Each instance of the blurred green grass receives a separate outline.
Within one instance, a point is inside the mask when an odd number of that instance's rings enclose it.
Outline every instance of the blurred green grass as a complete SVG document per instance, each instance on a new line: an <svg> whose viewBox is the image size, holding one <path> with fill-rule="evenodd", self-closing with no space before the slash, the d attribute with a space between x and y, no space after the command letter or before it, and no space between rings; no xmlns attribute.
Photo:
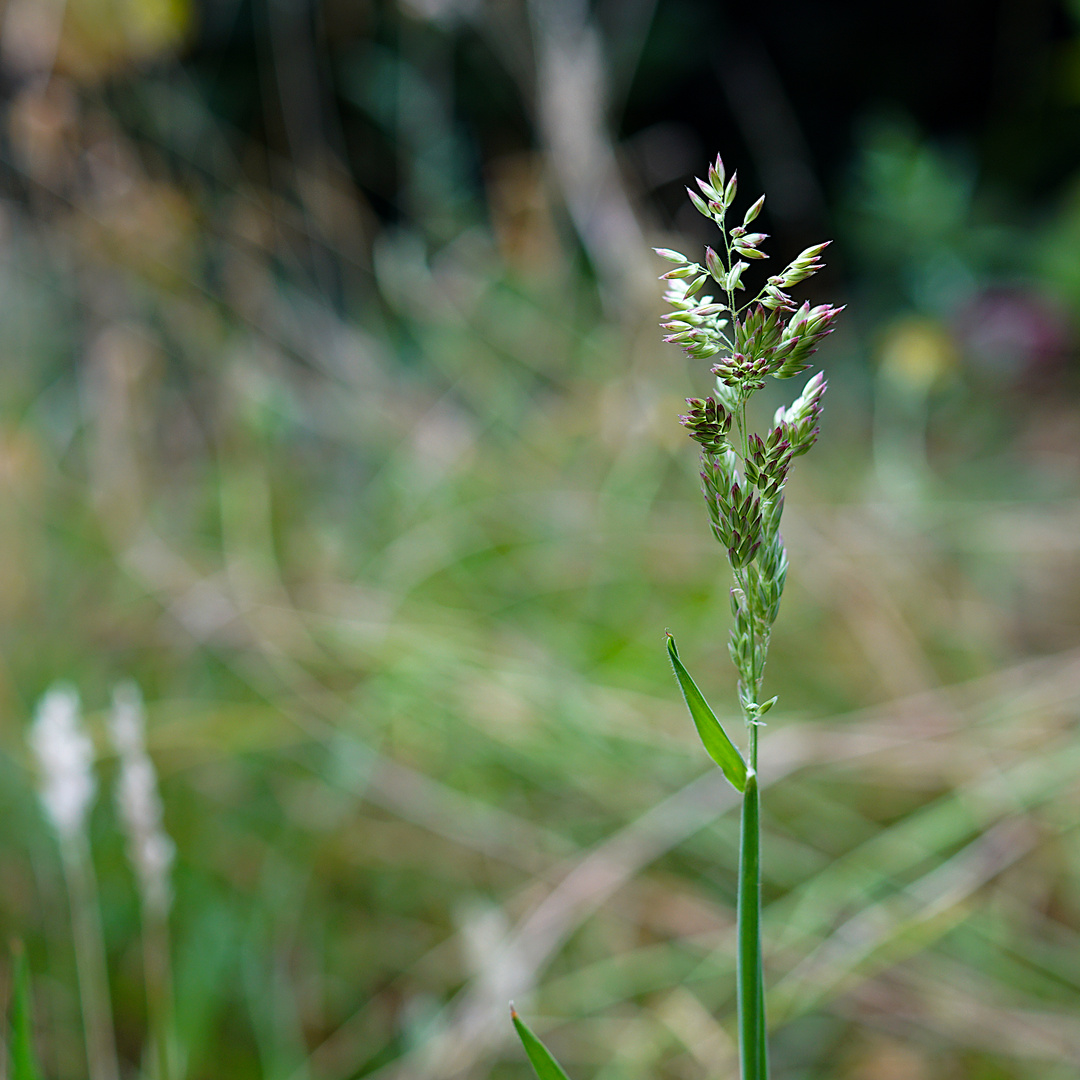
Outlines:
<svg viewBox="0 0 1080 1080"><path fill-rule="evenodd" d="M8 169L23 185L3 203L0 261L0 703L3 707L0 925L27 942L42 1059L49 1077L84 1076L75 974L59 860L37 806L23 735L36 698L57 678L78 683L100 746L102 787L92 824L121 1055L134 1075L145 1035L135 893L111 801L102 712L116 680L136 678L148 699L150 742L178 855L173 919L178 1037L189 1078L525 1077L504 1009L514 995L574 1075L616 1078L721 1076L731 1065L735 823L684 714L663 653L668 626L719 711L735 701L726 656L726 583L699 506L694 453L674 419L683 396L704 390L704 374L658 344L653 309L615 319L531 176L544 162L519 162L448 242L418 220L378 227L346 187L328 182L313 199L248 182L226 161L245 150L201 108L199 94L148 74L138 91L189 119L153 132L122 120L113 102L60 77L11 105ZM764 746L766 921L777 1077L921 1080L1073 1077L1080 1062L1076 738L1080 677L1077 408L1071 371L1050 369L1043 383L991 366L950 319L997 281L1002 249L1030 269L1029 291L1063 305L1076 299L1057 244L1077 216L1068 206L1038 231L991 220L957 166L900 124L867 134L863 168L836 217L851 252L853 317L823 357L833 385L821 450L795 473L785 520L792 567L768 679L779 699ZM948 217L911 222L929 199Z"/></svg>

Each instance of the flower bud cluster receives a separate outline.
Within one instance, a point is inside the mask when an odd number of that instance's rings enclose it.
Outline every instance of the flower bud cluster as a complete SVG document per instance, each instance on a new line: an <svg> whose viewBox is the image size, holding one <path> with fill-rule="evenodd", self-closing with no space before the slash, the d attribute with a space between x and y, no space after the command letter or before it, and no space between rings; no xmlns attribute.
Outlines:
<svg viewBox="0 0 1080 1080"><path fill-rule="evenodd" d="M777 351L783 346L785 352L781 352L780 359L793 347L785 334L786 328L777 312L769 310L759 303L752 308L741 320L737 320L734 327L735 347L740 351L757 357L771 360L777 357Z"/></svg>
<svg viewBox="0 0 1080 1080"><path fill-rule="evenodd" d="M741 698L745 696L752 699L755 694L746 684L753 681L743 677L743 673L763 669L767 647L764 639L755 632L755 622L747 596L742 588L734 587L730 592L733 621L728 644L729 654L735 667L740 673L739 693Z"/></svg>
<svg viewBox="0 0 1080 1080"><path fill-rule="evenodd" d="M816 440L826 382L820 373L809 380L800 396L789 408L779 408L767 436L747 433L741 478L738 471L739 457L724 437L729 434L733 415L723 402L712 406L713 399L690 399L690 413L682 420L703 448L701 477L713 533L725 549L739 586L732 591L733 622L728 649L740 675L739 690L749 723L758 724L770 703L757 704L772 627L778 615L789 566L780 528L784 502L783 492L793 458L806 452Z"/></svg>
<svg viewBox="0 0 1080 1080"><path fill-rule="evenodd" d="M705 399L687 399L689 414L678 417L680 421L689 431L692 439L700 444L703 450L713 454L719 453L727 447L726 437L732 424L732 415L711 396Z"/></svg>
<svg viewBox="0 0 1080 1080"><path fill-rule="evenodd" d="M726 212L733 202L737 193L737 172L728 179L720 155L709 167L707 181L696 177L696 182L703 195L699 195L690 188L686 189L693 204L698 211L722 226Z"/></svg>
<svg viewBox="0 0 1080 1080"><path fill-rule="evenodd" d="M769 277L762 293L762 303L771 308L789 311L795 311L795 305L791 298L784 290L797 284L816 273L825 265L820 260L821 253L832 241L827 241L806 249L789 264L780 274Z"/></svg>
<svg viewBox="0 0 1080 1080"><path fill-rule="evenodd" d="M763 388L767 376L772 373L772 363L769 357L755 357L737 351L734 355L725 357L711 368L711 372L723 383L729 386L738 388L747 396L752 392Z"/></svg>
<svg viewBox="0 0 1080 1080"><path fill-rule="evenodd" d="M751 487L741 485L726 454L717 456L723 460L709 460L714 456L706 454L703 458L702 478L704 495L709 506L714 534L727 551L733 569L740 570L753 560L761 543L762 529L762 512L760 495Z"/></svg>
<svg viewBox="0 0 1080 1080"><path fill-rule="evenodd" d="M805 302L795 313L783 329L783 344L791 343L784 362L775 373L777 378L789 378L807 369L807 359L816 352L820 341L835 330L834 321L845 308L824 304L812 308Z"/></svg>
<svg viewBox="0 0 1080 1080"><path fill-rule="evenodd" d="M803 455L810 449L816 440L820 429L817 424L823 409L821 400L827 388L827 383L823 373L819 373L808 381L799 398L786 410L782 407L778 409L774 417L774 423L784 428L784 436L790 444L792 457Z"/></svg>
<svg viewBox="0 0 1080 1080"><path fill-rule="evenodd" d="M720 508L726 493L739 484L739 479L736 469L737 456L729 445L716 452L703 451L701 457L701 469L702 491L710 516L710 521L714 534L718 536L726 526L721 525Z"/></svg>
<svg viewBox="0 0 1080 1080"><path fill-rule="evenodd" d="M806 249L797 256L782 273L776 283L782 288L787 288L799 283L812 275L822 268L821 255L826 247L830 245L832 241L826 241Z"/></svg>
<svg viewBox="0 0 1080 1080"><path fill-rule="evenodd" d="M747 393L762 388L766 374L781 377L781 372L800 343L799 337L787 333L787 328L776 311L771 311L758 302L742 319L736 318L733 326L734 348L735 355L719 362L712 370L722 381L732 386L742 386Z"/></svg>
<svg viewBox="0 0 1080 1080"><path fill-rule="evenodd" d="M791 444L787 438L785 427L781 424L771 430L765 441L756 433L748 436L748 454L743 466L747 480L757 488L763 498L774 499L779 493L786 479L793 455Z"/></svg>
<svg viewBox="0 0 1080 1080"><path fill-rule="evenodd" d="M701 268L696 264L685 262L670 274L689 269L689 273L682 277L670 278L664 299L673 308L662 317L661 328L667 332L663 339L666 343L681 345L693 359L707 359L720 352L725 342L723 332L728 320L721 317L727 310L727 306L714 302L713 296L705 295L694 300L694 294L707 278L708 274L694 276ZM672 256L683 257L667 249L656 249L666 258Z"/></svg>
<svg viewBox="0 0 1080 1080"><path fill-rule="evenodd" d="M806 361L817 349L819 342L834 329L833 323L843 309L826 304L812 308L806 303L785 322L778 311L758 302L743 318L735 317L733 328L734 350L713 366L712 371L722 382L747 394L762 388L768 375L781 379L789 378L805 370L809 366ZM705 331L703 327L679 323L679 332L666 336L664 341L682 344L695 358L706 358L716 354L726 337L718 330ZM677 325L669 322L665 327Z"/></svg>
<svg viewBox="0 0 1080 1080"><path fill-rule="evenodd" d="M759 614L764 633L776 620L786 579L788 565L787 556L779 526L783 508L783 494L773 500L763 501L762 527L763 539L748 581L754 600L754 608Z"/></svg>
<svg viewBox="0 0 1080 1080"><path fill-rule="evenodd" d="M717 378L715 397L688 399L689 412L679 419L702 449L702 484L713 533L725 549L737 582L731 593L733 620L729 649L740 676L740 697L748 723L755 726L773 702L758 703L771 629L778 613L787 573L787 557L780 531L786 481L794 458L807 452L816 440L826 382L821 374L812 377L791 407L779 409L767 435L746 431L746 401L769 377L789 378L802 371L843 308L827 305L797 307L785 290L818 272L825 243L805 249L780 273L769 278L755 299L739 307L733 299L751 262L766 257L760 247L768 235L748 230L763 207L764 195L747 210L741 225L726 230L722 251L707 247L703 266L668 248L657 253L676 265L664 275L671 310L664 318L665 341L681 345L692 358L718 357L711 370ZM689 196L697 209L722 229L737 192L736 177L727 178L719 157ZM726 305L695 295L710 278L726 293Z"/></svg>

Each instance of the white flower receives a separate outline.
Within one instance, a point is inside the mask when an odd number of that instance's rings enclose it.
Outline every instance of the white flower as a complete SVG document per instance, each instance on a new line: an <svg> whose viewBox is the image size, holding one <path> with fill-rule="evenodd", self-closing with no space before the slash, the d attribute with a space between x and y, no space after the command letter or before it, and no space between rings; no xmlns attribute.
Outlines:
<svg viewBox="0 0 1080 1080"><path fill-rule="evenodd" d="M38 761L41 775L40 797L47 815L57 832L64 838L74 837L85 828L86 817L95 795L96 783L92 769L95 755L92 741L81 726L79 697L75 688L67 684L55 684L38 703L28 742Z"/></svg>
<svg viewBox="0 0 1080 1080"><path fill-rule="evenodd" d="M156 773L145 748L145 719L141 695L135 683L128 682L115 687L109 727L110 736L120 760L120 770L117 781L116 798L120 816L128 841L128 856L135 870L145 903L159 912L167 910L170 900L169 873L176 847L163 829L163 809L158 789Z"/></svg>

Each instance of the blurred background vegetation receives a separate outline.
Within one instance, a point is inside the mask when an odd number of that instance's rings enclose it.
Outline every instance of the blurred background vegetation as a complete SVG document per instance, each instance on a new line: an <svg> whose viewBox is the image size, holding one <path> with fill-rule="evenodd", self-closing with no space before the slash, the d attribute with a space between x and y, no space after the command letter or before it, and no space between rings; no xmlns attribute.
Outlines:
<svg viewBox="0 0 1080 1080"><path fill-rule="evenodd" d="M0 929L28 948L39 1051L49 1078L86 1077L72 937L57 842L42 817L24 736L37 699L57 679L78 685L101 753L92 834L122 1073L139 1076L147 1037L137 897L109 789L116 767L102 729L113 684L134 678L148 701L149 742L178 854L171 924L179 1075L195 1080L435 1080L529 1075L505 1014L512 996L578 1079L697 1078L732 1075L735 820L679 701L662 648L668 626L717 708L732 711L725 566L706 529L692 446L674 418L685 395L708 391L706 367L659 343L658 243L695 251L709 236L682 189L719 148L750 199L768 191L763 223L778 258L831 236L830 266L806 295L851 306L820 357L832 383L821 445L795 472L785 516L792 569L772 654L765 805L766 936L776 1080L1064 1080L1080 1073L1080 540L1080 3L944 0L854 6L830 0L167 0L6 0L0 20Z"/></svg>

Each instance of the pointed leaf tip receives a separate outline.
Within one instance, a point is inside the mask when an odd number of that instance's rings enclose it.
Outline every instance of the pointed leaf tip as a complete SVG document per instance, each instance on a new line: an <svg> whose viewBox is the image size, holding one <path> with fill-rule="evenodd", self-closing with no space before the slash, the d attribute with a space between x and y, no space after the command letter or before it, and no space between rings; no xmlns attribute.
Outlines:
<svg viewBox="0 0 1080 1080"><path fill-rule="evenodd" d="M567 1075L550 1052L520 1017L511 1002L511 1018L529 1060L539 1080L569 1080Z"/></svg>
<svg viewBox="0 0 1080 1080"><path fill-rule="evenodd" d="M747 766L742 756L728 736L679 658L674 636L667 632L667 646L670 660L685 701L705 749L735 789L740 793L745 790L747 778Z"/></svg>

